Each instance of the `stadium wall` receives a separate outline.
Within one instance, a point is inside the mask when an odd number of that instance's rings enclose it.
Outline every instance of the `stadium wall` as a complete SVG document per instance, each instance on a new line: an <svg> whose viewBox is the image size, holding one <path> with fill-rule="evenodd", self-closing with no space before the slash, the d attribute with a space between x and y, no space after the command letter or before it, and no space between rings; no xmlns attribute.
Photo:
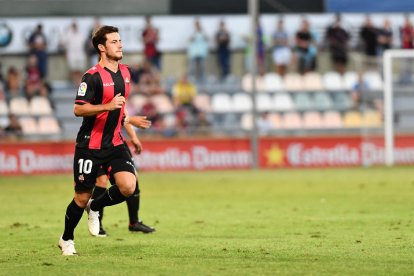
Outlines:
<svg viewBox="0 0 414 276"><path fill-rule="evenodd" d="M265 169L290 168L341 167L379 165L384 163L384 149L382 137L372 137L368 139L358 136L346 136L342 137L313 137L291 138L261 138L259 152L260 168ZM183 139L151 141L143 141L145 149L141 155L135 156L135 161L140 171L195 171L237 169L248 169L251 165L250 141L246 139L226 139ZM0 143L0 175L22 175L60 173L71 173L74 149L74 142L59 142L55 143ZM414 135L397 137L395 153L396 164L404 165L409 164L414 164Z"/></svg>

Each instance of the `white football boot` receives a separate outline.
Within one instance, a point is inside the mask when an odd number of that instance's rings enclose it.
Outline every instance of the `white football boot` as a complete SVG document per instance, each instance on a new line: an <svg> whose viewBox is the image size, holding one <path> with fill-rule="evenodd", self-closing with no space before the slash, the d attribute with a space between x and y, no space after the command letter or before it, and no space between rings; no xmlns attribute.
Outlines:
<svg viewBox="0 0 414 276"><path fill-rule="evenodd" d="M77 253L75 249L74 244L75 244L73 240L70 240L66 241L61 238L63 237L60 237L58 245L59 247L62 251L62 255L67 256L77 255Z"/></svg>
<svg viewBox="0 0 414 276"><path fill-rule="evenodd" d="M90 209L91 201L92 203L93 199L90 199L86 207L86 210L88 214L88 227L89 231L92 236L98 236L99 234L100 228L99 213L98 211L94 211Z"/></svg>

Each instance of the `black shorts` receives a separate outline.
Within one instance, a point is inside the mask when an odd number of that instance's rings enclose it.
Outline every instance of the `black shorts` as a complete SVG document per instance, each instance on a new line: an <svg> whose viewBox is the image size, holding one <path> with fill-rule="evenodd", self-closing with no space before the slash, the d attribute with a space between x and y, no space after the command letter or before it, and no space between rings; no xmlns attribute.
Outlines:
<svg viewBox="0 0 414 276"><path fill-rule="evenodd" d="M97 173L97 177L99 177L105 174L110 181L111 185L113 185L115 184L115 180L113 174L104 169L102 165L98 170ZM127 144L124 144L127 151L130 157L133 164L134 164L135 169L136 171L136 168L133 160L133 156ZM109 169L110 171L110 168Z"/></svg>
<svg viewBox="0 0 414 276"><path fill-rule="evenodd" d="M74 158L73 168L75 191L88 191L93 189L96 183L96 178L101 175L100 169L112 176L114 174L118 172L125 171L133 173L135 176L135 167L130 153L123 144L107 150L95 150L80 148L76 148Z"/></svg>

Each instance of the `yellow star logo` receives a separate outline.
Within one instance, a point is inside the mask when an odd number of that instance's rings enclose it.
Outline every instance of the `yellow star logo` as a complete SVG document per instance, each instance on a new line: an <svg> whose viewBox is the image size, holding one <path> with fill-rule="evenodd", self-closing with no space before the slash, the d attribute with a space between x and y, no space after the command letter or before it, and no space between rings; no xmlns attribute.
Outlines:
<svg viewBox="0 0 414 276"><path fill-rule="evenodd" d="M282 149L276 144L277 145L272 144L271 148L269 149L264 153L266 157L268 166L279 166L283 164L284 162L284 153Z"/></svg>

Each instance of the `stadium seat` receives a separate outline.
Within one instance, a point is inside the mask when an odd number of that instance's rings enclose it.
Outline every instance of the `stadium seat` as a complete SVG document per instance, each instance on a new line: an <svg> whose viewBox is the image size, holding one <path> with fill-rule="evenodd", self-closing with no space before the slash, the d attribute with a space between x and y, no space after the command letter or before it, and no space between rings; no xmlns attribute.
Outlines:
<svg viewBox="0 0 414 276"><path fill-rule="evenodd" d="M264 77L263 79L264 91L269 92L274 92L283 91L284 87L283 80L278 74L274 73L267 73Z"/></svg>
<svg viewBox="0 0 414 276"><path fill-rule="evenodd" d="M363 126L366 127L381 127L382 125L382 120L380 112L373 110L367 110L369 111L365 111L362 116Z"/></svg>
<svg viewBox="0 0 414 276"><path fill-rule="evenodd" d="M31 135L38 134L38 124L35 118L31 117L20 117L18 120L21 125L23 134L26 135Z"/></svg>
<svg viewBox="0 0 414 276"><path fill-rule="evenodd" d="M359 128L363 126L362 116L361 116L360 112L354 111L349 111L345 113L343 119L343 126L347 128Z"/></svg>
<svg viewBox="0 0 414 276"><path fill-rule="evenodd" d="M344 87L347 90L351 90L353 87L358 81L358 73L354 71L346 71L343 77Z"/></svg>
<svg viewBox="0 0 414 276"><path fill-rule="evenodd" d="M272 99L271 95L267 94L258 94L256 98L256 104L257 110L261 112L264 111L270 111L272 108L271 97Z"/></svg>
<svg viewBox="0 0 414 276"><path fill-rule="evenodd" d="M212 96L211 106L213 112L222 113L224 113L232 111L232 103L231 98L229 94L221 93L217 93Z"/></svg>
<svg viewBox="0 0 414 276"><path fill-rule="evenodd" d="M194 99L194 104L196 108L205 112L210 112L211 110L210 100L210 96L206 94L198 94Z"/></svg>
<svg viewBox="0 0 414 276"><path fill-rule="evenodd" d="M335 111L327 111L329 112L325 112L322 116L322 126L325 128L334 128L334 129L338 128L342 128L343 124L341 116L339 112Z"/></svg>
<svg viewBox="0 0 414 276"><path fill-rule="evenodd" d="M4 116L0 116L0 127L3 128L7 127L9 123L9 121L8 117Z"/></svg>
<svg viewBox="0 0 414 276"><path fill-rule="evenodd" d="M324 110L328 110L333 108L333 103L329 93L322 92L318 92L313 95L313 101L314 107L315 109L323 111Z"/></svg>
<svg viewBox="0 0 414 276"><path fill-rule="evenodd" d="M323 125L322 118L320 113L316 111L312 111L308 112L305 112L303 115L303 124L304 128L311 129L318 129L323 127Z"/></svg>
<svg viewBox="0 0 414 276"><path fill-rule="evenodd" d="M293 95L293 100L295 105L295 109L299 111L305 111L310 110L314 108L313 101L310 93L299 93Z"/></svg>
<svg viewBox="0 0 414 276"><path fill-rule="evenodd" d="M334 107L338 110L346 110L352 107L352 101L350 97L347 93L341 92L335 92L337 93L333 93Z"/></svg>
<svg viewBox="0 0 414 276"><path fill-rule="evenodd" d="M9 108L10 113L17 115L29 115L30 111L29 106L29 104L26 98L24 97L16 97L10 99Z"/></svg>
<svg viewBox="0 0 414 276"><path fill-rule="evenodd" d="M9 112L9 109L6 101L4 100L0 100L0 116L7 116Z"/></svg>
<svg viewBox="0 0 414 276"><path fill-rule="evenodd" d="M252 90L252 76L249 74L247 74L243 76L242 83L242 87L243 91L247 92L251 92ZM263 77L259 76L257 77L256 78L256 90L259 91L264 91L265 89L264 85L264 81Z"/></svg>
<svg viewBox="0 0 414 276"><path fill-rule="evenodd" d="M156 108L156 110L160 113L170 113L174 111L174 108L172 103L170 99L167 95L163 94L159 94L159 95L150 96L152 97L150 99Z"/></svg>
<svg viewBox="0 0 414 276"><path fill-rule="evenodd" d="M268 119L271 124L272 124L273 128L278 129L282 128L282 119L280 115L281 114L275 113L271 113L268 115Z"/></svg>
<svg viewBox="0 0 414 276"><path fill-rule="evenodd" d="M29 103L29 110L31 115L36 115L34 116L43 115L51 115L53 111L49 101L48 98L40 96L36 96L32 98Z"/></svg>
<svg viewBox="0 0 414 276"><path fill-rule="evenodd" d="M38 120L38 130L39 134L60 134L61 130L58 122L56 118L49 116L45 117L40 117Z"/></svg>
<svg viewBox="0 0 414 276"><path fill-rule="evenodd" d="M303 76L304 88L305 91L316 91L323 90L324 88L322 81L321 75L319 73L315 72L311 72L307 73Z"/></svg>
<svg viewBox="0 0 414 276"><path fill-rule="evenodd" d="M251 130L253 126L253 121L251 113L246 113L242 115L240 125L241 123L241 128L244 130Z"/></svg>
<svg viewBox="0 0 414 276"><path fill-rule="evenodd" d="M303 122L301 116L298 112L286 112L282 117L281 123L281 127L284 129L299 129L303 128Z"/></svg>
<svg viewBox="0 0 414 276"><path fill-rule="evenodd" d="M380 73L376 71L367 71L369 72L365 72L363 76L364 79L367 83L370 90L381 91L382 91L383 87L383 82Z"/></svg>
<svg viewBox="0 0 414 276"><path fill-rule="evenodd" d="M294 104L291 96L287 93L278 93L280 94L276 94L273 96L272 105L272 110L279 111L289 111L294 109Z"/></svg>
<svg viewBox="0 0 414 276"><path fill-rule="evenodd" d="M248 111L252 109L252 104L251 95L244 93L236 93L238 94L234 94L232 98L231 110L234 112L244 112Z"/></svg>
<svg viewBox="0 0 414 276"><path fill-rule="evenodd" d="M331 91L344 90L345 88L342 77L341 76L339 73L331 71L332 72L328 72L323 75L323 84L325 89L329 91Z"/></svg>
<svg viewBox="0 0 414 276"><path fill-rule="evenodd" d="M303 91L304 89L304 85L303 78L300 74L296 73L288 73L284 78L284 84L285 90L290 91Z"/></svg>

